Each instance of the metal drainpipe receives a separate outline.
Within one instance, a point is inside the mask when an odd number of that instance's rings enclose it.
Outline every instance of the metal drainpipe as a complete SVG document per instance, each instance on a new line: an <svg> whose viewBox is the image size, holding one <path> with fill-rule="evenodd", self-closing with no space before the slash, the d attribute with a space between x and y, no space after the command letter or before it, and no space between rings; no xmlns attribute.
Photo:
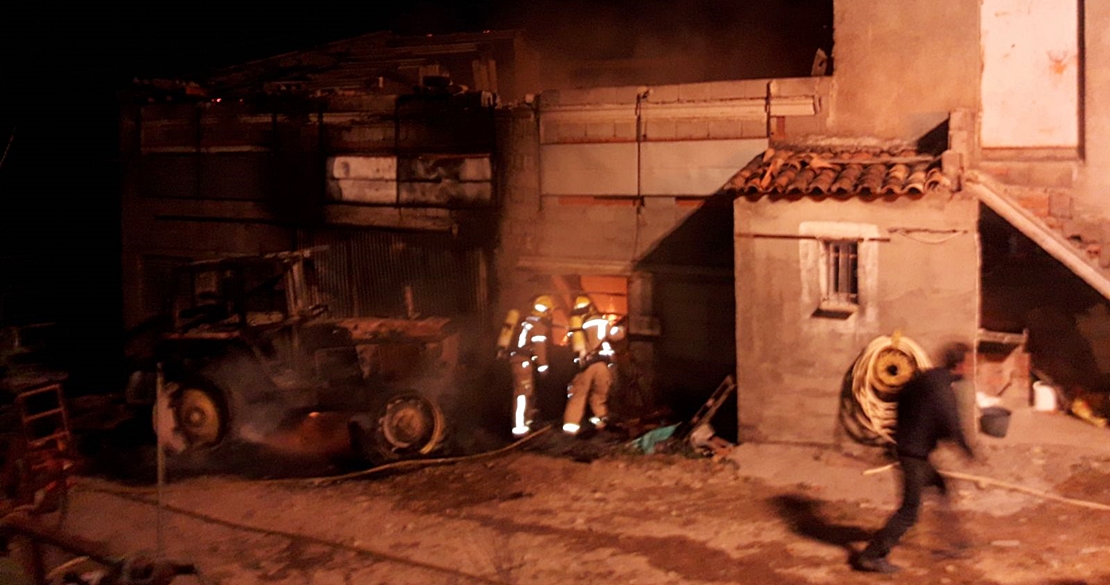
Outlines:
<svg viewBox="0 0 1110 585"><path fill-rule="evenodd" d="M645 90L638 93L636 97L635 111L636 121L636 149L637 173L636 184L637 208L642 207L643 203L642 196L642 180L641 176L642 166L642 154L641 150L643 126L642 115L642 103L649 91Z"/></svg>
<svg viewBox="0 0 1110 585"><path fill-rule="evenodd" d="M774 81L770 81L766 83L765 104L765 110L766 130L769 145L774 133L774 122L771 113L774 90Z"/></svg>
<svg viewBox="0 0 1110 585"><path fill-rule="evenodd" d="M393 150L395 161L395 195L394 206L399 208L401 201L400 202L401 183L400 179L401 171L401 127L402 129L400 101L401 96L395 94L394 99L393 121L394 123L394 141Z"/></svg>
<svg viewBox="0 0 1110 585"><path fill-rule="evenodd" d="M642 210L644 206L644 199L642 191L642 148L643 126L642 105L651 92L651 88L646 88L637 93L635 108L636 125L635 129L636 135L636 189L635 218L636 224L634 228L633 261L638 254L641 220L642 222Z"/></svg>
<svg viewBox="0 0 1110 585"><path fill-rule="evenodd" d="M543 148L542 114L538 98L533 98L529 106L532 111L532 119L535 124L535 134L537 138L536 165L536 169L537 213L543 213L544 209L543 182L542 178L543 174L543 158L542 154Z"/></svg>
<svg viewBox="0 0 1110 585"><path fill-rule="evenodd" d="M202 156L203 128L203 106L197 104L194 109L194 162L193 166L194 176L194 189L193 195L195 199L201 199L205 195L202 191L204 157Z"/></svg>

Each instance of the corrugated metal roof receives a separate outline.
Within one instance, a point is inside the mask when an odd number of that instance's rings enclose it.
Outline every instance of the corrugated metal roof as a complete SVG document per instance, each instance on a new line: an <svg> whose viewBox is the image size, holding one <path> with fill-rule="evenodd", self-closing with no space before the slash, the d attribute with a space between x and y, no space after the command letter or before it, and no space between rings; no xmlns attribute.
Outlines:
<svg viewBox="0 0 1110 585"><path fill-rule="evenodd" d="M920 154L911 150L892 151L888 150L860 149L853 150L820 148L780 149L770 148L754 158L725 184L723 190L736 195L759 195L862 196L905 195L921 194L934 189L951 189L951 180L942 173L940 157Z"/></svg>
<svg viewBox="0 0 1110 585"><path fill-rule="evenodd" d="M464 91L497 93L497 62L515 59L515 44L523 34L516 30L488 30L490 31L411 36L385 32L375 32L314 47L223 68L191 81L154 79L135 81L135 89L144 90L153 97L181 98L190 97L202 99L251 96L256 94L291 93L313 94L324 93L396 95L411 93L421 85L425 76L448 76L452 84L443 89L455 94Z"/></svg>
<svg viewBox="0 0 1110 585"><path fill-rule="evenodd" d="M420 84L415 72L422 66L441 65L452 68L456 80L465 83L473 83L472 59L492 56L495 43L512 43L519 33L510 29L476 33L454 33L441 35L405 36L387 32L377 32L330 43L311 49L289 53L226 68L213 74L205 83L215 92L230 94L255 90L260 86L294 88L301 91L353 89L411 92L413 84ZM471 86L470 89L489 90L493 88Z"/></svg>

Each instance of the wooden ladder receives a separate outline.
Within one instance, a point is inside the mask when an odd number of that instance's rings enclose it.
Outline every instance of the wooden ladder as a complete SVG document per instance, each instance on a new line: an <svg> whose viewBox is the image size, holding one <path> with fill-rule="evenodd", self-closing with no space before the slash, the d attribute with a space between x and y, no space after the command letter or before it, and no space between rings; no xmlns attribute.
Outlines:
<svg viewBox="0 0 1110 585"><path fill-rule="evenodd" d="M68 414L65 404L61 383L49 383L19 393L16 398L20 417L25 436L28 451L52 451L59 455L69 453L72 445Z"/></svg>

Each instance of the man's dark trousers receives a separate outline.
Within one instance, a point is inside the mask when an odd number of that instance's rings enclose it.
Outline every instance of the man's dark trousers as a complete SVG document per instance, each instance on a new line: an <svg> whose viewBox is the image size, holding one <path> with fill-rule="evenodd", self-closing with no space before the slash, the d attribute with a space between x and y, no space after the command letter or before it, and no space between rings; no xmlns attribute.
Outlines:
<svg viewBox="0 0 1110 585"><path fill-rule="evenodd" d="M899 459L903 474L903 496L901 506L891 517L880 531L876 533L869 544L860 556L864 558L881 558L886 556L902 537L916 522L921 504L922 491L925 486L935 486L939 488L942 495L947 495L947 489L943 479L929 461L925 458L900 454Z"/></svg>

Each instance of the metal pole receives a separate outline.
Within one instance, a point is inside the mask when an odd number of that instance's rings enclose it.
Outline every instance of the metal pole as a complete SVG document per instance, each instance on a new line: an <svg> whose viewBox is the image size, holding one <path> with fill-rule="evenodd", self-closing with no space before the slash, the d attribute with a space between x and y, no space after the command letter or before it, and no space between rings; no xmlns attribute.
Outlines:
<svg viewBox="0 0 1110 585"><path fill-rule="evenodd" d="M162 560L164 551L163 528L164 493L165 469L165 457L163 441L162 420L165 405L163 367L162 363L158 361L156 379L156 396L154 422L156 437L157 496L156 521L156 560Z"/></svg>
<svg viewBox="0 0 1110 585"><path fill-rule="evenodd" d="M650 89L645 89L637 93L634 111L635 115L636 151L636 198L634 204L634 212L635 222L633 238L632 261L636 262L639 252L639 245L643 208L645 203L642 190L642 146L644 133L643 110L643 101L646 100L651 91Z"/></svg>

